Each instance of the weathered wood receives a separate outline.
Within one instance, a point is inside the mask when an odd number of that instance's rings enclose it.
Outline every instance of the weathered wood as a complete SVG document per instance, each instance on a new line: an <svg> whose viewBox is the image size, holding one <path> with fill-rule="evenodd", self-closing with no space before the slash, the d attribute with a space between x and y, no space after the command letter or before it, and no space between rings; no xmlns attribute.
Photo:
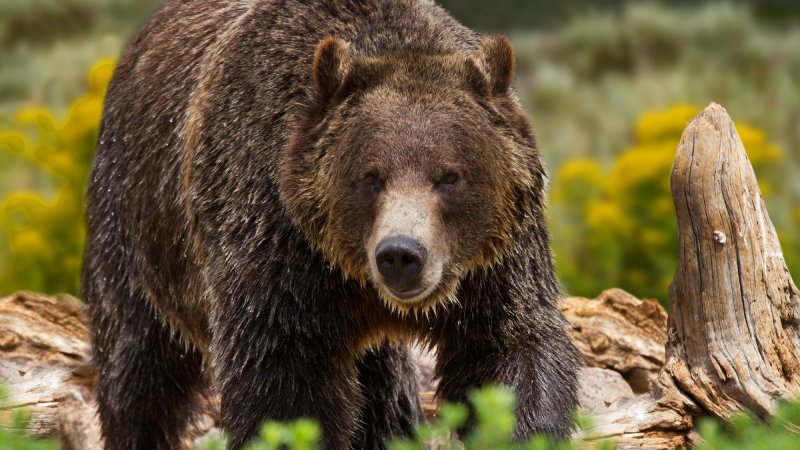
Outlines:
<svg viewBox="0 0 800 450"><path fill-rule="evenodd" d="M622 376L620 373L613 370L594 367L583 367L579 375L579 382L580 388L578 400L581 410L590 413L603 414L613 405L621 401L634 398L635 394L630 385Z"/></svg>
<svg viewBox="0 0 800 450"><path fill-rule="evenodd" d="M27 292L20 292L0 299L0 383L5 384L9 391L7 398L2 399L2 407L6 412L22 408L31 413L29 433L35 436L56 436L62 441L64 448L79 450L102 448L94 394L96 374L89 361L89 333L85 304L70 296L50 297ZM201 398L199 415L192 425L191 436L203 435L214 427L218 416L218 404L213 400ZM190 436L184 448L193 448Z"/></svg>
<svg viewBox="0 0 800 450"><path fill-rule="evenodd" d="M61 403L69 399L79 400L92 398L93 374L86 361L89 350L88 329L83 304L70 296L49 297L23 292L0 299L0 382L7 384L10 390L9 395L3 402L5 408L26 407L31 413L32 435L53 435L60 426L53 420Z"/></svg>
<svg viewBox="0 0 800 450"><path fill-rule="evenodd" d="M650 392L631 399L624 399L612 405L606 410L593 415L593 427L580 432L576 437L590 442L602 439L614 439L619 450L634 449L682 448L690 444L689 435L694 425L693 418L700 411L692 401L676 388L670 377L661 372L656 380L653 388Z"/></svg>
<svg viewBox="0 0 800 450"><path fill-rule="evenodd" d="M683 447L687 445L687 436L693 425L692 417L698 411L693 402L684 396L662 372L665 355L664 346L667 340L667 315L659 303L651 300L640 300L618 288L603 292L596 300L569 298L562 303L562 311L575 327L571 335L590 366L605 367L623 375L635 392L643 394L634 397L624 396L609 400L611 393L608 386L602 383L597 386L600 396L606 396L605 407L598 408L597 403L581 405L585 411L590 412L594 426L579 433L576 437L588 442L609 438L615 440L619 449L650 449ZM582 390L589 389L599 380L582 382Z"/></svg>
<svg viewBox="0 0 800 450"><path fill-rule="evenodd" d="M602 293L594 302L583 298L568 298L563 301L561 308L566 317L575 326L569 333L583 355L588 366L611 369L623 375L636 393L644 393L649 391L664 363L665 357L667 314L661 305L653 300L642 301L627 292L617 289L612 289Z"/></svg>
<svg viewBox="0 0 800 450"><path fill-rule="evenodd" d="M761 414L772 413L777 400L797 395L800 391L800 295L789 274L774 227L770 220L753 170L733 122L723 107L713 103L690 123L684 132L672 170L672 190L678 220L679 238L679 264L669 292L670 303L669 338L665 369L681 390L688 394L707 411L724 418L746 406Z"/></svg>

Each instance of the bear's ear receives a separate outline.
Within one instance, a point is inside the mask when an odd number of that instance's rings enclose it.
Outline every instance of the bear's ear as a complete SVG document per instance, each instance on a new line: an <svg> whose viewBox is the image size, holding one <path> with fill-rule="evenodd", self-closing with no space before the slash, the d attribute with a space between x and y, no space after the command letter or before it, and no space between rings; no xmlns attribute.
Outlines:
<svg viewBox="0 0 800 450"><path fill-rule="evenodd" d="M319 44L314 55L312 65L312 71L314 80L321 96L326 99L331 99L339 90L344 82L347 71L350 65L350 57L348 49L348 44L343 40L333 37L328 37Z"/></svg>
<svg viewBox="0 0 800 450"><path fill-rule="evenodd" d="M477 56L477 61L479 66L489 78L489 90L492 95L498 95L505 94L510 88L513 78L515 59L515 54L509 39L504 36L491 36L484 39Z"/></svg>

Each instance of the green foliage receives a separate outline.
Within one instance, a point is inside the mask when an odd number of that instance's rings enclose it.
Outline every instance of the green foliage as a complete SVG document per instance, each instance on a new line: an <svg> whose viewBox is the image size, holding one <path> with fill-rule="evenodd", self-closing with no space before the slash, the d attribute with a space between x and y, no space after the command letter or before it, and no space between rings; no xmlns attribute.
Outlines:
<svg viewBox="0 0 800 450"><path fill-rule="evenodd" d="M563 0L555 2L550 0L438 0L436 1L466 25L484 31L506 32L510 30L526 30L545 25L554 26L578 14L601 10L619 10L640 0ZM797 3L790 0L736 0L740 3L745 3L761 16L776 20L787 20L800 14ZM720 0L649 0L649 3L658 3L666 5L694 5L717 2Z"/></svg>
<svg viewBox="0 0 800 450"><path fill-rule="evenodd" d="M516 397L512 390L497 386L488 386L472 392L468 396L471 408L475 415L475 425L471 432L460 441L456 439L457 431L465 425L468 417L468 409L462 405L445 404L441 405L438 419L432 422L418 425L414 437L408 440L396 440L390 444L390 450L425 450L433 444L444 450L486 450L581 450L585 448L583 443L575 441L554 441L542 436L537 436L522 442L515 442L513 436L516 420ZM615 447L611 441L601 441L595 448L602 450L610 450ZM590 428L588 421L584 418L577 421L584 428Z"/></svg>
<svg viewBox="0 0 800 450"><path fill-rule="evenodd" d="M16 409L11 414L5 414L4 406L7 395L4 389L0 385L0 450L57 450L60 448L57 443L51 440L44 440L31 438L25 433L30 417L24 410Z"/></svg>
<svg viewBox="0 0 800 450"><path fill-rule="evenodd" d="M438 419L432 422L419 424L412 439L396 440L390 443L390 450L424 450L434 445L443 450L578 450L585 448L582 444L570 441L556 442L540 436L525 442L514 442L512 437L516 420L515 414L516 398L513 392L505 388L494 386L488 386L472 392L469 396L470 405L475 412L476 424L472 432L461 441L456 440L456 431L465 425L468 419L468 409L465 405L449 404L441 405ZM303 419L293 423L285 424L269 422L262 427L259 437L245 449L247 450L319 450L320 428L315 422ZM215 438L200 444L201 450L221 450L224 446L224 438ZM596 447L600 450L610 450L615 447L609 442L603 441Z"/></svg>
<svg viewBox="0 0 800 450"><path fill-rule="evenodd" d="M268 422L262 425L259 435L253 442L246 446L244 450L320 450L321 427L314 421L306 419L301 419L291 423ZM224 450L226 440L223 436L209 439L199 443L200 450Z"/></svg>
<svg viewBox="0 0 800 450"><path fill-rule="evenodd" d="M23 43L27 45L44 45L59 39L69 38L75 35L116 31L121 27L129 32L140 23L163 1L159 0L4 0L0 5L0 48L9 48Z"/></svg>
<svg viewBox="0 0 800 450"><path fill-rule="evenodd" d="M248 450L270 450L283 448L287 448L291 450L311 450L317 448L321 433L320 427L316 422L306 419L301 419L291 424L286 425L275 422L269 422L263 425L260 434L260 439L248 446Z"/></svg>
<svg viewBox="0 0 800 450"><path fill-rule="evenodd" d="M101 58L117 58L122 46L163 0L0 0L0 114L8 112L32 100L55 108L60 112L71 101L82 92L86 68Z"/></svg>
<svg viewBox="0 0 800 450"><path fill-rule="evenodd" d="M716 420L707 418L700 421L698 425L698 431L703 440L696 448L700 450L792 450L800 448L800 398L779 405L775 415L763 421L750 413L742 413L733 417L726 423L721 423Z"/></svg>
<svg viewBox="0 0 800 450"><path fill-rule="evenodd" d="M581 450L588 448L611 450L615 448L613 441L605 440L584 443L577 441L553 441L539 435L525 442L512 442L516 400L515 395L507 389L494 386L488 386L469 394L470 405L475 412L476 423L472 432L461 441L456 440L457 431L467 422L468 410L464 405L442 404L436 420L418 425L413 439L395 440L390 445L390 450L424 450L430 447L450 450ZM697 429L702 439L697 450L793 450L800 447L800 398L779 405L774 416L762 420L749 413L741 413L724 423L708 418L700 419ZM320 429L313 421L301 420L291 424L268 423L263 426L259 438L248 446L246 450L315 450L319 448ZM223 438L216 438L201 444L202 450L221 450L225 447ZM585 435L590 436L591 423L585 416L577 416L576 421Z"/></svg>

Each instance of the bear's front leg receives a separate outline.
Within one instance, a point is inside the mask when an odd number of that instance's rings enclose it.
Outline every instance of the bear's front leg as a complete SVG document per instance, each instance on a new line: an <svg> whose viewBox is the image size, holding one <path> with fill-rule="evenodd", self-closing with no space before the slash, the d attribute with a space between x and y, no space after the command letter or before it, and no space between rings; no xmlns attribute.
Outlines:
<svg viewBox="0 0 800 450"><path fill-rule="evenodd" d="M413 432L414 427L423 417L422 409L419 401L415 367L405 344L394 344L385 339L382 344L368 351L358 362L359 380L365 400L361 413L361 425L353 439L352 445L354 449L374 450L387 449L390 438L399 437L409 437Z"/></svg>
<svg viewBox="0 0 800 450"><path fill-rule="evenodd" d="M567 437L572 430L571 415L577 404L577 372L581 362L579 354L566 332L568 324L555 304L553 291L548 292L526 285L523 290L513 281L505 282L505 274L484 273L467 280L462 287L461 308L454 309L439 326L437 374L440 378L437 396L444 401L466 403L468 391L493 383L514 389L518 399L516 436L521 439L540 433L555 437Z"/></svg>
<svg viewBox="0 0 800 450"><path fill-rule="evenodd" d="M242 295L224 300L219 311L212 319L213 333L212 347L215 391L221 398L221 426L230 436L229 449L240 449L254 438L265 421L289 422L302 418L318 420L322 428L325 449L348 449L351 445L351 432L356 428L363 397L358 386L355 356L342 337L348 332L339 328L347 321L317 307L320 303L308 300L303 305L283 291L283 295L264 298ZM337 305L334 298L330 304Z"/></svg>
<svg viewBox="0 0 800 450"><path fill-rule="evenodd" d="M262 331L260 335L240 336L241 339L224 342L218 341L214 344L218 351L215 358L216 390L221 398L221 426L229 435L229 449L240 449L256 436L263 421L289 422L302 418L312 418L321 424L325 449L348 449L351 445L351 431L356 428L362 398L357 383L357 376L352 359L348 364L344 355L330 352L329 348L312 339L283 333Z"/></svg>
<svg viewBox="0 0 800 450"><path fill-rule="evenodd" d="M577 381L575 369L580 363L569 339L561 329L551 328L541 332L530 332L504 342L498 342L489 337L484 341L480 339L459 341L451 340L440 343L437 373L440 379L437 395L442 401L466 403L469 391L489 384L499 384L512 388L518 397L516 437L523 438L540 433L555 437L567 437L571 431L571 414L577 405Z"/></svg>

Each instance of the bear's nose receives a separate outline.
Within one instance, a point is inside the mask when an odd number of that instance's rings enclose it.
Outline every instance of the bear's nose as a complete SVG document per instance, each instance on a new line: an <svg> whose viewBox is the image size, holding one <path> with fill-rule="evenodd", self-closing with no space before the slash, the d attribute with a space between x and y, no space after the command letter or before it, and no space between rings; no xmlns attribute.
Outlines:
<svg viewBox="0 0 800 450"><path fill-rule="evenodd" d="M376 262L378 269L386 284L393 294L401 298L410 298L419 294L422 290L420 286L421 276L427 257L427 251L422 243L413 238L405 236L394 236L382 240L376 248Z"/></svg>

